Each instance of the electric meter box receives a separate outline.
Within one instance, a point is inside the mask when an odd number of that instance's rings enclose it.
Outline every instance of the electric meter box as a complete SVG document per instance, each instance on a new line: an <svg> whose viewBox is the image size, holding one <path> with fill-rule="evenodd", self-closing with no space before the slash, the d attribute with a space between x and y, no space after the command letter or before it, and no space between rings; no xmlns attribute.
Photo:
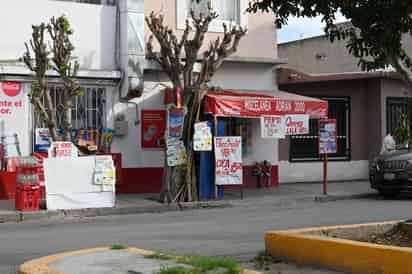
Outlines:
<svg viewBox="0 0 412 274"><path fill-rule="evenodd" d="M121 121L115 121L114 123L115 131L115 135L118 136L124 136L128 134L128 121L123 120Z"/></svg>

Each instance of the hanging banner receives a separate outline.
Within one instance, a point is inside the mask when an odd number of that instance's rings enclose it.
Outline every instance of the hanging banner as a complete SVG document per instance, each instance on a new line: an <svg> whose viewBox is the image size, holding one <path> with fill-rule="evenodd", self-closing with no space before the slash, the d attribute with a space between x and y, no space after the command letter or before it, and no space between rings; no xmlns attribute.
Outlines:
<svg viewBox="0 0 412 274"><path fill-rule="evenodd" d="M141 140L141 144L142 148L165 148L165 143L164 139L166 127L166 110L142 110Z"/></svg>
<svg viewBox="0 0 412 274"><path fill-rule="evenodd" d="M300 135L309 134L309 115L287 115L284 117L285 125L285 131L286 135Z"/></svg>
<svg viewBox="0 0 412 274"><path fill-rule="evenodd" d="M211 129L208 125L207 122L203 122L199 123L196 123L194 127L195 131L193 139L194 145L194 151L212 151L212 133Z"/></svg>
<svg viewBox="0 0 412 274"><path fill-rule="evenodd" d="M261 119L261 132L262 138L276 138L280 139L285 138L285 121L283 116L262 116Z"/></svg>
<svg viewBox="0 0 412 274"><path fill-rule="evenodd" d="M318 133L319 147L319 154L332 154L337 153L338 146L337 141L337 128L336 119L324 119L318 121L319 135Z"/></svg>
<svg viewBox="0 0 412 274"><path fill-rule="evenodd" d="M78 151L77 149L72 142L53 142L50 147L49 150L48 154L48 158L77 158L78 156Z"/></svg>
<svg viewBox="0 0 412 274"><path fill-rule="evenodd" d="M168 119L168 138L182 138L183 132L184 123L185 115L185 110L183 109L176 109L170 108L167 113Z"/></svg>
<svg viewBox="0 0 412 274"><path fill-rule="evenodd" d="M187 153L183 141L182 141L178 139L168 139L167 144L167 162L170 167L186 164L187 160Z"/></svg>
<svg viewBox="0 0 412 274"><path fill-rule="evenodd" d="M214 137L215 149L215 159L216 185L239 185L243 184L242 154L242 144L241 137Z"/></svg>

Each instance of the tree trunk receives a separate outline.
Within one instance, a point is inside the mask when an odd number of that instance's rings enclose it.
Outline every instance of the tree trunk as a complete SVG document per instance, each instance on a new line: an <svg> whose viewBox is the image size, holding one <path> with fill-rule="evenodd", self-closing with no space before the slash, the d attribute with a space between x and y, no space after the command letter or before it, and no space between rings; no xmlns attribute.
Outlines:
<svg viewBox="0 0 412 274"><path fill-rule="evenodd" d="M412 76L410 71L402 62L399 57L390 57L390 63L400 75L402 79L402 80L407 86L410 92L412 91Z"/></svg>
<svg viewBox="0 0 412 274"><path fill-rule="evenodd" d="M72 107L73 109L72 102L72 98L67 90L66 92L65 90L64 99L64 110L63 121L64 137L64 141L71 141L72 121Z"/></svg>

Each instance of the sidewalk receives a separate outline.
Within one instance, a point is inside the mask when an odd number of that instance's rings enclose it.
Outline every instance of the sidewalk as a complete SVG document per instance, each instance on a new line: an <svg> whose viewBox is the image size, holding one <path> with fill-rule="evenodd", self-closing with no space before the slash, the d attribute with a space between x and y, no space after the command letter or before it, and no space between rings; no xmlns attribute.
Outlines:
<svg viewBox="0 0 412 274"><path fill-rule="evenodd" d="M0 223L9 222L19 222L33 220L44 220L70 218L82 218L102 216L131 214L148 213L159 213L163 212L207 208L219 208L249 206L260 206L266 203L279 207L306 202L326 202L340 200L362 198L376 195L376 192L369 187L369 183L365 181L357 182L329 183L329 195L325 196L322 195L322 184L313 184L309 183L301 184L284 184L277 188L250 189L244 190L244 199L240 200L240 190L235 190L225 191L225 196L223 200L190 203L186 203L179 205L174 204L170 205L158 203L155 199L158 194L134 195L118 195L115 208L84 209L76 210L47 211L43 210L35 212L19 212L14 210L14 201L0 201Z"/></svg>

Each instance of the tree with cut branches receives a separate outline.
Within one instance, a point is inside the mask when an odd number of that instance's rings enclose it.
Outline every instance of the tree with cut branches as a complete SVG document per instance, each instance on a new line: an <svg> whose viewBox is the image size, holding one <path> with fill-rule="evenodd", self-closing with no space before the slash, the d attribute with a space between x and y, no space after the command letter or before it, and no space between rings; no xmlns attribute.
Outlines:
<svg viewBox="0 0 412 274"><path fill-rule="evenodd" d="M208 91L208 84L213 76L223 63L225 59L237 51L241 38L246 34L246 30L241 27L223 25L223 36L210 43L208 48L201 53L201 49L204 43L210 25L219 15L211 9L209 4L209 9L204 14L191 11L191 19L187 20L182 36L178 37L170 27L165 24L163 15L152 12L145 20L152 34L147 43L147 57L156 61L167 75L175 89L180 88L182 91L183 107L187 109L184 136L188 157L186 174L182 184L176 185L178 180L171 180L173 169L165 167L166 172L161 200L169 202L174 201L192 201L197 199L195 164L195 156L192 143L194 122L199 121L201 103ZM196 62L201 65L200 72L196 73L194 69ZM155 52L154 39L157 43L160 52Z"/></svg>
<svg viewBox="0 0 412 274"><path fill-rule="evenodd" d="M70 40L70 36L74 33L66 17L61 16L57 18L51 18L49 24L32 25L32 37L29 43L25 43L26 51L23 56L23 61L30 70L34 73L35 79L32 85L32 89L29 95L31 102L34 106L36 112L49 129L53 140L71 141L73 100L78 96L83 96L84 90L77 84L76 77L79 67L78 61L73 61L73 55L74 47ZM63 108L61 128L64 133L63 137L58 135L57 107L52 97L46 74L50 70L55 71L60 77L62 84Z"/></svg>
<svg viewBox="0 0 412 274"><path fill-rule="evenodd" d="M336 40L343 40L348 41L346 45L350 53L359 60L359 64L363 70L385 69L390 66L398 72L407 86L412 89L412 58L403 48L402 39L404 35L412 35L412 1L408 0L327 0L250 0L248 11L254 13L259 11L266 12L273 12L276 17L276 25L280 28L288 23L289 17L305 17L312 18L321 16L326 25L325 31L332 42ZM336 25L336 15L338 11L350 21L352 25Z"/></svg>

